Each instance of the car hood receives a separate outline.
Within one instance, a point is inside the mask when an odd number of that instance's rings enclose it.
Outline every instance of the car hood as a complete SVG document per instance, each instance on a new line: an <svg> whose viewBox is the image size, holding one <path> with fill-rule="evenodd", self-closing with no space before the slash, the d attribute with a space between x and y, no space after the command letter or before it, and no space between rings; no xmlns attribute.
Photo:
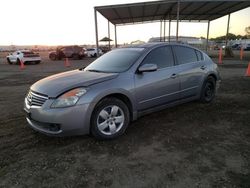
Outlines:
<svg viewBox="0 0 250 188"><path fill-rule="evenodd" d="M70 71L53 75L40 80L31 86L31 90L39 93L48 95L51 99L52 98L56 97L69 90L78 87L85 87L105 81L112 79L118 76L118 73L108 73L92 72L80 70L72 70L74 71Z"/></svg>

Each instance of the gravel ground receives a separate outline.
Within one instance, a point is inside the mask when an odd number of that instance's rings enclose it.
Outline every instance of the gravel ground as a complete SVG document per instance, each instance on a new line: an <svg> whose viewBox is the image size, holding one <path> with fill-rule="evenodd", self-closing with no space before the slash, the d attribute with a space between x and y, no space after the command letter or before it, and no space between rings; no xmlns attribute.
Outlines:
<svg viewBox="0 0 250 188"><path fill-rule="evenodd" d="M39 65L27 65L25 69L21 71L17 65L5 65L2 58L0 65L0 187L140 187L250 187L250 77L244 77L248 61L241 62L234 60L226 60L220 67L222 79L222 84L213 103L209 104L202 104L198 102L193 102L168 109L145 116L132 123L123 136L115 140L109 141L98 141L90 136L82 136L62 138L48 137L34 131L27 126L24 113L22 109L24 97L30 85L45 76L87 65L93 59L88 59L76 61L71 61L71 68L63 67L63 61L52 62L46 59Z"/></svg>

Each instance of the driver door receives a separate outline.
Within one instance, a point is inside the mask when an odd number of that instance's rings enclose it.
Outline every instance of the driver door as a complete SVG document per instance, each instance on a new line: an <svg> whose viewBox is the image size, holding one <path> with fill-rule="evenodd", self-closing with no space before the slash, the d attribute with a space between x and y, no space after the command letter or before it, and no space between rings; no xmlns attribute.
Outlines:
<svg viewBox="0 0 250 188"><path fill-rule="evenodd" d="M135 84L135 92L137 103L138 109L139 111L165 104L178 100L180 97L179 90L180 92L180 80L178 76L178 68L174 65L174 61L172 49L170 46L165 46L154 49L147 55L143 61L140 66L144 64L156 64L158 68L155 72L148 72L136 73L134 78Z"/></svg>

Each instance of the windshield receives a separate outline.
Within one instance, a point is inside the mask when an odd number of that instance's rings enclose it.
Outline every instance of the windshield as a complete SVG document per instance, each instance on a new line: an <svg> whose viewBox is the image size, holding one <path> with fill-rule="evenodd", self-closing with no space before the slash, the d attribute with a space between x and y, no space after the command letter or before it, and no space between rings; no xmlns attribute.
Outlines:
<svg viewBox="0 0 250 188"><path fill-rule="evenodd" d="M124 48L122 49L118 49L111 51L97 59L83 70L87 71L104 72L123 72L130 68L139 57L144 49L145 48Z"/></svg>

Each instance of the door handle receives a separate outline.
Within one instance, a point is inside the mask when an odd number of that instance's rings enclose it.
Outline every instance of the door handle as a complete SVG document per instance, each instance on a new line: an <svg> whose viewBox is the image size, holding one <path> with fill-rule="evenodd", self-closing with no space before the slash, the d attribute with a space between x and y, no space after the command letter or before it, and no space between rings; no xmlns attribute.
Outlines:
<svg viewBox="0 0 250 188"><path fill-rule="evenodd" d="M204 66L203 64L200 68L200 69L205 70L206 68L205 64Z"/></svg>
<svg viewBox="0 0 250 188"><path fill-rule="evenodd" d="M175 73L171 75L171 78L174 79L177 77L177 73L176 75Z"/></svg>

